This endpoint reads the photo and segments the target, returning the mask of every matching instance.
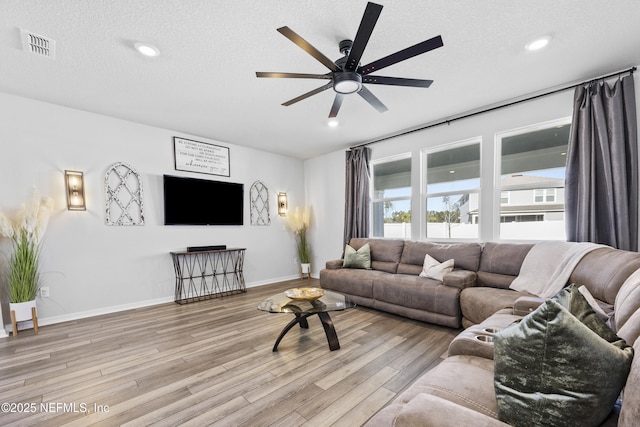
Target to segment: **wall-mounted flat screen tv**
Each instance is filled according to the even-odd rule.
[[[238,183],[226,182],[164,175],[163,179],[164,185],[164,225],[243,225],[244,205],[244,184]]]

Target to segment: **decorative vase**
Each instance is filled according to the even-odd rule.
[[[301,272],[303,277],[310,277],[310,263],[301,263]]]
[[[18,303],[10,303],[9,306],[12,322],[13,334],[16,335],[18,330],[34,328],[36,335],[38,330],[37,319],[35,312],[36,310],[36,299],[30,301]],[[19,328],[16,324],[22,322]]]

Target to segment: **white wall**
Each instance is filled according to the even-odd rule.
[[[340,258],[343,248],[345,185],[345,151],[338,151],[305,161],[305,167],[307,204],[312,208],[312,223],[309,237],[312,254],[312,275],[317,276],[319,272],[325,265],[326,261]]]
[[[296,252],[292,235],[285,230],[276,208],[276,193],[286,191],[292,204],[304,203],[304,161],[202,138],[0,93],[0,184],[0,210],[11,211],[24,202],[33,186],[54,199],[54,210],[43,244],[41,262],[43,285],[50,287],[51,297],[38,300],[39,320],[44,324],[128,307],[173,300],[174,274],[169,252],[183,250],[188,246],[219,244],[247,248],[244,269],[245,279],[250,286],[298,276],[298,267],[294,262]],[[169,174],[243,183],[245,187],[245,226],[163,226],[162,174]],[[137,170],[143,181],[146,225],[134,227],[105,226],[103,181],[106,170],[115,162],[125,162]],[[174,170],[173,135],[230,147],[230,178]],[[249,226],[249,188],[257,180],[261,180],[270,190],[271,226]],[[70,212],[66,208],[63,175],[65,169],[81,170],[85,175],[87,211]],[[224,201],[204,198],[194,204],[194,209],[222,209]],[[9,323],[6,294],[1,297],[5,325]],[[3,238],[5,250],[8,242]]]

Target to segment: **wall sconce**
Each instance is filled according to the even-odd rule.
[[[283,192],[279,192],[277,196],[278,210],[278,211],[279,216],[286,216],[288,211],[288,203],[287,194]]]
[[[65,170],[65,185],[66,189],[68,210],[86,210],[84,191],[84,186],[83,173],[78,171]]]

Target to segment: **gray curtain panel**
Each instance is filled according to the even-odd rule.
[[[602,81],[594,82],[576,88],[574,99],[574,111],[567,156],[565,203],[568,241],[604,243],[615,248],[638,251],[638,162],[636,106],[633,74],[617,80],[612,86]]]
[[[353,237],[368,237],[369,231],[369,193],[370,171],[369,163],[370,159],[370,148],[362,146],[354,148],[346,152],[346,171],[345,204],[344,239],[343,249]]]

